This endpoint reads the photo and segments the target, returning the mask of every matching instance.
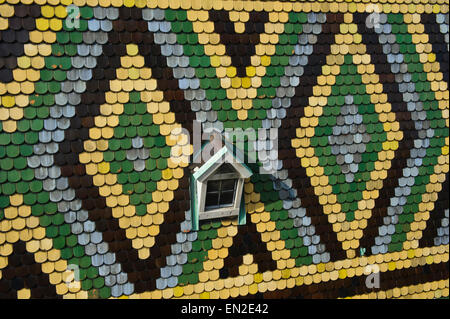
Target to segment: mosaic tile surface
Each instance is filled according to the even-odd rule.
[[[449,88],[449,7],[446,1],[301,2],[194,0],[0,0],[0,298],[448,298],[449,294]],[[214,220],[202,223],[198,232],[191,229],[189,167],[193,146],[186,132],[192,135],[194,119],[205,129],[256,129],[257,162],[250,165],[254,174],[244,184],[247,225],[238,225],[235,220]],[[365,281],[372,268],[380,272],[380,288],[368,288]],[[274,174],[259,174],[257,168],[268,160],[276,169]],[[268,151],[278,146],[276,158]]]

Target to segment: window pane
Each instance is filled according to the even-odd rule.
[[[221,193],[219,205],[222,206],[228,206],[233,204],[234,195],[234,191],[226,191],[228,192],[223,192]]]
[[[207,186],[205,204],[205,210],[211,210],[226,207],[232,206],[234,200],[237,181],[236,179],[230,179],[226,180],[215,180],[207,182]]]
[[[207,186],[207,193],[212,192],[218,192],[220,189],[220,182],[222,182],[218,180],[216,181],[208,181]]]
[[[205,203],[205,207],[206,209],[210,208],[214,208],[218,206],[219,200],[219,194],[217,193],[207,193]]]
[[[236,182],[236,180],[223,180],[222,183],[221,191],[234,191]]]

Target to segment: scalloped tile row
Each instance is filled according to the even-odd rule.
[[[449,215],[448,189],[449,151],[449,15],[446,1],[298,2],[263,1],[68,1],[0,0],[0,298],[448,298]],[[203,129],[255,129],[257,163],[249,164],[254,173],[244,186],[247,224],[238,226],[236,220],[214,220],[202,223],[199,231],[192,231],[189,197],[189,161],[194,149],[190,137],[195,119]],[[381,272],[380,289],[366,288],[365,277],[375,267]],[[269,163],[277,169],[275,174],[260,174],[258,168]],[[276,157],[269,151],[278,147]],[[79,10],[68,9],[74,3]]]

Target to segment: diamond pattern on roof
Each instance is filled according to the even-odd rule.
[[[393,2],[297,1],[139,1],[32,1],[0,0],[0,298],[442,298],[448,298],[448,245],[449,95],[449,24],[448,3],[402,0]],[[196,120],[203,131],[239,129],[254,132],[255,141],[243,140],[247,151],[254,147],[256,163],[246,163],[254,173],[245,183],[244,196],[247,223],[240,226],[235,218],[204,221],[197,232],[192,229],[189,179]],[[379,290],[365,286],[367,266],[378,266],[384,277]],[[271,166],[269,175],[259,168]]]

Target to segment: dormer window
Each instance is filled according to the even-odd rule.
[[[242,162],[241,157],[233,149],[233,145],[225,142],[225,145],[207,160],[193,166],[193,173],[191,179],[191,198],[192,230],[198,230],[200,221],[212,219],[234,217],[238,218],[238,224],[245,224],[245,208],[243,196],[243,192],[244,180],[252,175],[252,171]]]

